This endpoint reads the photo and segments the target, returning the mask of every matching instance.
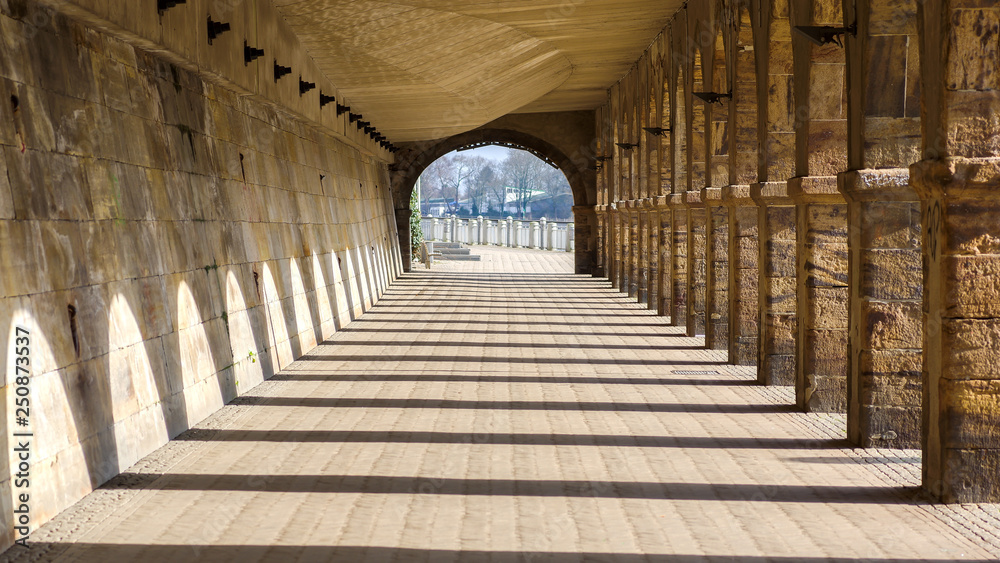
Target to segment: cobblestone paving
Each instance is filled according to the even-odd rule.
[[[919,493],[919,451],[849,450],[843,440],[844,416],[795,413],[790,389],[755,387],[751,369],[724,365],[724,358],[611,289],[608,282],[570,274],[571,255],[477,247],[481,263],[438,263],[402,277],[372,310],[282,373],[148,457],[34,533],[31,549],[13,548],[2,561],[563,561],[903,561],[998,560],[1000,520],[996,506],[938,506],[925,503]]]

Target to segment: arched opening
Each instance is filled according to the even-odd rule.
[[[507,142],[483,142],[462,147],[437,159],[424,170],[416,188],[421,217],[438,217],[455,216],[461,219],[482,217],[489,220],[504,219],[508,217],[519,220],[537,220],[572,221],[573,194],[567,178],[555,162],[545,155],[530,148]]]
[[[397,161],[390,169],[392,176],[392,189],[397,212],[397,225],[403,257],[404,270],[410,270],[410,236],[408,227],[410,218],[409,203],[418,179],[433,162],[452,152],[469,147],[496,145],[519,148],[543,159],[563,173],[572,195],[574,229],[572,233],[576,273],[592,275],[595,247],[593,224],[596,193],[595,156],[591,138],[587,138],[587,144],[576,143],[572,154],[555,144],[561,142],[563,146],[568,146],[564,139],[555,139],[551,142],[536,135],[514,128],[485,127],[440,140],[409,145],[397,155]]]

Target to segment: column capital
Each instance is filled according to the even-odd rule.
[[[722,187],[706,187],[701,190],[701,199],[706,207],[720,207],[724,205],[722,197]]]
[[[675,193],[667,196],[667,206],[673,209],[685,208],[684,193]]]
[[[755,203],[751,196],[751,187],[748,185],[728,185],[720,189],[723,205],[733,207],[754,205]]]
[[[888,201],[904,201],[913,202],[918,201],[917,193],[910,184],[910,174],[908,169],[902,168],[893,168],[889,169],[866,169],[849,171],[838,174],[838,188],[848,201],[863,202]]]
[[[702,194],[700,190],[692,190],[684,193],[684,201],[687,207],[703,208],[705,205],[702,199]]]
[[[791,205],[795,203],[790,196],[788,190],[787,182],[763,182],[750,185],[751,193],[751,198],[761,206],[772,205]]]
[[[838,189],[837,176],[802,176],[790,178],[787,183],[789,196],[797,203],[842,204],[846,202],[844,196]]]
[[[992,158],[973,158],[951,157],[943,159],[921,161],[910,166],[910,182],[920,198],[924,200],[939,198],[970,200],[985,200],[1000,201],[1000,157]]]

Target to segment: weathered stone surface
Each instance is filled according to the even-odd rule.
[[[1000,319],[945,319],[941,325],[942,357],[942,377],[948,379],[1000,379]]]
[[[889,300],[919,300],[923,292],[921,256],[919,250],[874,249],[876,250],[861,250],[860,284],[862,293],[872,299]]]
[[[955,317],[992,318],[1000,317],[1000,253],[986,255],[968,256],[949,256],[944,258],[944,267],[948,290],[944,296],[945,315]],[[984,235],[985,239],[990,235]]]
[[[862,303],[859,313],[862,332],[867,338],[860,343],[868,349],[917,349],[922,347],[922,312],[920,302],[889,302],[867,301]]]
[[[808,375],[819,375],[831,378],[846,378],[847,368],[847,330],[806,330],[804,333],[805,341],[811,345],[804,350],[802,357],[802,370]],[[846,385],[838,382],[838,386]]]

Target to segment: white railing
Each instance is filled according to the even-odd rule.
[[[452,215],[443,218],[423,217],[421,219],[425,239],[429,241],[456,242],[474,245],[491,245],[528,248],[567,252],[571,252],[575,250],[574,222],[549,221],[544,217],[537,221],[528,221],[516,220],[511,217],[498,220],[485,219],[481,216],[474,219],[461,219]]]

